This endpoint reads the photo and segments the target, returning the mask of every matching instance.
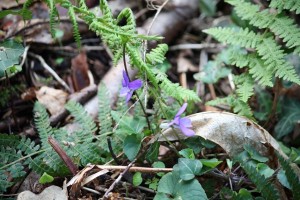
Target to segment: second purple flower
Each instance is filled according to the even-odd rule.
[[[167,125],[170,126],[174,126],[176,128],[180,129],[183,134],[187,136],[191,136],[195,135],[195,132],[191,129],[189,128],[192,128],[191,120],[188,118],[181,118],[180,116],[185,110],[187,106],[187,103],[184,103],[182,107],[179,110],[172,121]]]

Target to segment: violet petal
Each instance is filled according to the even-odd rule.
[[[184,103],[175,116],[175,117],[179,117],[185,110],[188,104],[186,103]]]
[[[133,91],[131,89],[127,94],[126,98],[126,102],[128,102],[131,98],[133,94]]]
[[[128,86],[131,90],[136,90],[142,87],[142,81],[138,79],[136,80],[135,80],[129,83]]]
[[[196,134],[195,133],[192,129],[189,129],[182,125],[180,125],[180,129],[184,135],[188,136],[192,136]]]
[[[192,127],[191,120],[188,118],[184,118],[180,119],[180,123],[179,121],[180,125],[186,126],[185,127],[191,128]]]
[[[121,88],[120,92],[120,96],[124,97],[125,96],[130,92],[130,89],[128,87],[124,87],[122,88]]]
[[[122,86],[125,87],[127,86],[128,88],[129,83],[129,79],[125,71],[123,69],[123,75]]]

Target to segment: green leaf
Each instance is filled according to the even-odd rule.
[[[135,186],[139,186],[143,181],[143,180],[141,172],[136,172],[133,176],[133,185]]]
[[[179,158],[178,162],[179,163],[173,166],[173,171],[178,172],[179,175],[180,173],[180,178],[186,181],[193,179],[195,176],[196,175],[200,173],[202,167],[202,163],[198,160],[193,160],[185,158]]]
[[[280,169],[278,173],[277,174],[277,178],[282,185],[291,190],[291,186],[287,179],[287,178],[285,174],[284,170]]]
[[[185,158],[189,159],[193,159],[191,160],[195,159],[195,156],[193,150],[189,148],[185,148],[187,149],[182,149],[180,152],[179,150],[179,154]]]
[[[204,167],[205,166],[210,168],[214,168],[221,163],[223,162],[218,160],[219,159],[213,158],[211,159],[200,159],[200,160]]]
[[[186,181],[182,180],[176,172],[171,172],[163,176],[159,182],[158,189],[158,193],[157,197],[155,196],[154,200],[162,199],[174,199],[191,200],[199,200],[199,199],[203,200],[208,199],[205,193],[205,192],[199,182],[195,179],[189,180],[191,181]],[[165,195],[171,195],[171,197],[169,198]]]
[[[200,153],[202,148],[203,148],[201,137],[188,137],[188,138],[184,140],[184,144],[188,147],[192,149],[193,149],[193,150],[196,154]]]
[[[151,163],[155,162],[157,159],[158,161],[159,147],[160,146],[159,141],[158,143],[157,141],[153,143],[147,151],[146,156],[146,160]]]
[[[202,14],[203,12],[204,16],[214,16],[216,13],[216,7],[217,1],[215,0],[199,0],[199,6]]]
[[[12,67],[18,64],[19,64],[19,58],[24,52],[24,48],[21,43],[16,42],[13,40],[6,40],[2,42],[0,42],[0,78],[5,76],[5,70],[7,70]]]
[[[121,132],[126,132],[128,134],[141,134],[142,132],[142,131],[147,124],[145,119],[144,117],[140,117],[124,116],[124,117],[120,119],[119,124],[119,130],[123,131]],[[116,112],[112,112],[112,115],[114,118],[113,113],[115,113]]]
[[[32,13],[31,11],[27,9],[28,10],[6,10],[0,11],[0,19],[5,17],[6,16],[10,14],[14,15],[18,15],[22,16],[24,20],[30,20],[32,17]]]
[[[268,160],[268,158],[262,156],[253,148],[248,144],[244,145],[244,148],[248,153],[252,159],[260,162],[267,162]]]
[[[45,172],[44,172],[42,176],[40,177],[39,182],[39,183],[43,184],[47,183],[51,183],[54,179],[53,176],[50,175]]]
[[[266,177],[264,178],[268,178],[270,177],[274,174],[274,170],[272,169],[267,165],[263,163],[258,163],[256,167],[257,171],[262,175]]]
[[[133,134],[134,135],[129,135],[125,138],[123,146],[123,149],[125,154],[131,162],[134,158],[135,158],[139,151],[141,146],[141,140],[137,135]]]
[[[297,164],[300,164],[300,150],[293,147],[292,146],[291,151],[289,157],[290,157],[290,161]]]
[[[282,113],[278,122],[275,127],[275,136],[278,140],[279,139],[288,134],[292,132],[294,128],[297,121],[300,120],[300,104],[298,100],[290,99],[285,99],[283,102]]]
[[[165,164],[163,162],[159,161],[155,162],[152,164],[153,169],[154,168],[165,168]],[[156,174],[158,175],[156,176],[158,176],[162,177],[165,173],[164,172],[160,172]]]
[[[217,61],[210,61],[205,65],[204,66],[204,70],[196,74],[194,74],[194,79],[203,81],[205,83],[215,83],[221,78],[226,77],[229,73],[230,75],[231,70],[222,66],[222,63]]]

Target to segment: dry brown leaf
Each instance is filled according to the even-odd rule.
[[[30,191],[26,191],[22,192],[18,195],[17,200],[55,200],[68,200],[68,197],[66,188],[64,189],[61,188],[57,186],[51,186],[47,188],[40,194],[35,194]]]
[[[279,145],[275,139],[264,129],[260,126],[248,119],[231,113],[223,112],[215,112],[207,112],[197,113],[186,117],[192,120],[193,129],[196,133],[196,135],[200,136],[205,139],[209,140],[221,146],[230,156],[234,156],[243,151],[243,147],[245,144],[249,144],[252,146],[263,155],[268,155],[268,150],[264,144],[269,144],[287,159],[287,157],[281,150]],[[181,134],[179,130],[174,129],[177,132],[177,136],[173,131],[174,130],[169,128],[162,132],[170,141],[178,139],[178,136],[184,138],[185,136]],[[159,141],[165,140],[164,137],[160,137]]]
[[[62,90],[60,90],[52,88],[45,86],[44,86],[39,89],[41,90],[36,91],[36,96],[39,102],[46,107],[51,114],[52,115],[54,115],[58,113],[63,109],[67,99],[68,94]]]
[[[90,85],[90,79],[88,74],[89,70],[89,66],[88,66],[86,53],[83,50],[82,52],[72,59],[71,63],[72,63],[71,67],[72,75],[72,79],[73,87],[75,91],[79,91],[84,88]]]

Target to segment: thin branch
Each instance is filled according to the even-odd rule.
[[[42,57],[33,53],[30,52],[27,54],[39,60],[44,68],[61,84],[70,94],[71,92],[71,90],[64,80],[60,78],[57,74],[45,61]]]
[[[50,135],[48,138],[48,141],[52,147],[59,156],[63,161],[68,168],[74,176],[75,174],[76,176],[76,174],[78,170],[77,166],[74,163],[71,159],[61,147],[59,143],[53,138]]]
[[[118,177],[111,185],[105,193],[103,197],[105,199],[107,199],[109,195],[109,194],[119,182],[122,178],[132,166],[135,162],[136,160],[135,158],[125,169]]]
[[[131,172],[135,172],[150,173],[166,172],[172,172],[173,170],[173,168],[159,168],[143,167],[138,167],[132,166],[134,167],[130,167],[127,171]],[[122,170],[122,171],[127,169],[129,167],[127,166],[122,166],[106,165],[97,165],[95,166],[101,169],[114,170]]]
[[[221,44],[209,43],[204,43],[200,44],[183,44],[175,45],[170,47],[169,50],[173,51],[177,50],[190,49],[198,49],[198,50],[210,48],[213,49],[215,48],[220,49],[225,47],[225,46]]]

